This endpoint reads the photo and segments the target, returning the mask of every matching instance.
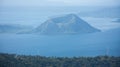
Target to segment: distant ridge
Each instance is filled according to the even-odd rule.
[[[17,34],[17,33],[25,31],[25,32],[32,29],[32,27],[22,25],[16,24],[0,24],[0,34],[3,33],[12,33]]]

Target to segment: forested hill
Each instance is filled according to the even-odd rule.
[[[0,67],[120,67],[120,57],[107,56],[103,56],[89,57],[74,57],[70,58],[66,57],[52,57],[36,56],[28,56],[24,55],[8,54],[0,53]]]

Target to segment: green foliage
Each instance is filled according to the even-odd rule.
[[[27,56],[23,55],[9,54],[0,53],[0,67],[120,67],[120,57],[115,57],[111,56],[113,57],[108,56],[104,56],[90,57],[70,57],[72,58],[64,57],[52,57],[36,56]]]

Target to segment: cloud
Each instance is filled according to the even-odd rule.
[[[65,4],[63,5],[68,5],[73,6],[71,5],[76,6],[114,6],[119,5],[118,1],[120,0],[48,0],[51,1],[55,3],[56,2],[60,2]]]
[[[1,0],[1,5],[4,6],[118,6],[120,1],[118,0]]]

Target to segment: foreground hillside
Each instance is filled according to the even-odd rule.
[[[120,67],[120,57],[116,57],[104,56],[88,57],[70,57],[72,58],[64,57],[52,57],[36,56],[28,56],[22,55],[8,54],[0,53],[0,67]]]

